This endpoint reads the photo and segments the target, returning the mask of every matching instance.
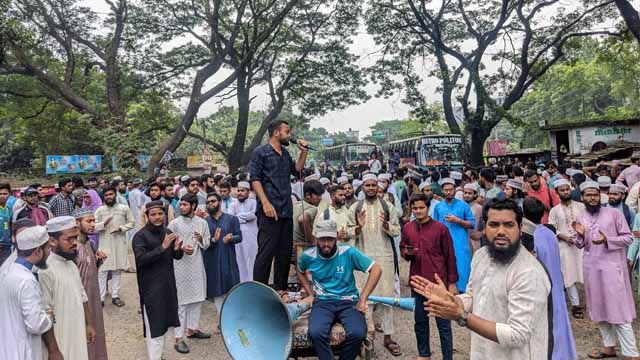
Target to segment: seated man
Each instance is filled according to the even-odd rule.
[[[329,337],[332,325],[337,321],[343,325],[346,337],[340,355],[340,360],[354,359],[358,356],[362,342],[366,336],[367,328],[364,314],[368,310],[367,299],[379,281],[382,272],[381,268],[368,257],[355,248],[347,245],[337,245],[337,224],[331,220],[317,222],[315,231],[318,244],[304,251],[298,262],[298,278],[307,293],[312,297],[313,305],[309,319],[309,328],[308,335],[320,360],[328,360],[334,358],[329,342]],[[353,269],[370,273],[360,296],[356,287]],[[313,291],[305,273],[308,269],[313,279]]]

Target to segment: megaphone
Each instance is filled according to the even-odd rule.
[[[415,298],[407,298],[389,297],[369,296],[367,300],[374,302],[386,304],[398,307],[404,310],[411,311],[413,312],[415,308]]]
[[[277,292],[262,283],[250,281],[238,284],[229,291],[222,305],[220,316],[220,328],[224,344],[228,354],[235,360],[279,359],[286,360],[291,351],[293,336],[292,323],[303,313],[311,307],[309,303],[284,304]]]

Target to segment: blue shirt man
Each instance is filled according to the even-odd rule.
[[[0,184],[0,265],[10,256],[12,247],[11,232],[12,206],[9,202],[10,196],[10,186],[7,184]]]
[[[455,184],[453,180],[447,178],[442,180],[442,188],[444,195],[444,199],[438,203],[435,207],[433,215],[433,219],[443,223],[448,228],[453,241],[455,255],[459,279],[456,284],[459,291],[464,293],[468,281],[471,268],[471,250],[469,246],[468,233],[468,229],[475,227],[475,218],[468,204],[461,200],[455,198]]]
[[[343,342],[340,359],[354,359],[358,356],[362,342],[366,336],[367,325],[364,315],[368,308],[367,299],[379,281],[382,272],[379,266],[371,259],[355,248],[347,245],[337,245],[337,224],[332,220],[325,220],[317,223],[315,227],[317,245],[304,251],[298,262],[298,279],[308,294],[313,294],[314,301],[309,320],[309,327],[308,334],[320,360],[328,360],[334,358],[329,342],[329,337],[332,325],[336,322],[342,323],[347,339]],[[360,295],[357,290],[353,274],[354,270],[369,272],[369,277]],[[311,273],[313,280],[313,289],[306,275],[307,271]]]

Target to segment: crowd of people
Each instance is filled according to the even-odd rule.
[[[319,359],[333,359],[329,338],[333,323],[340,322],[346,331],[339,358],[355,359],[367,334],[366,314],[370,315],[375,329],[383,334],[383,346],[394,356],[403,356],[403,350],[395,340],[394,306],[369,301],[370,296],[399,297],[406,282],[415,301],[414,328],[419,360],[431,359],[429,316],[436,319],[443,360],[453,359],[454,345],[451,321],[472,331],[470,359],[578,359],[570,318],[588,318],[599,326],[603,343],[587,355],[591,358],[615,357],[617,342],[625,359],[640,360],[632,325],[636,315],[631,283],[632,272],[637,272],[640,238],[640,153],[631,155],[632,165],[584,167],[577,163],[543,164],[514,162],[480,168],[466,166],[459,169],[439,167],[424,171],[399,163],[390,174],[378,159],[365,171],[305,167],[308,143],[298,139],[299,157],[294,161],[286,148],[291,137],[288,123],[278,120],[269,126],[269,142],[256,148],[246,173],[169,177],[167,170],[150,179],[69,178],[58,181],[58,194],[48,199],[40,184],[33,184],[14,196],[8,183],[0,186],[0,328],[4,334],[13,334],[14,341],[0,341],[0,359],[108,359],[102,308],[127,306],[120,295],[123,272],[136,272],[139,300],[136,304],[150,360],[161,359],[168,330],[173,329],[174,351],[188,353],[198,340],[212,337],[199,322],[203,303],[211,300],[219,314],[226,294],[240,282],[256,281],[273,286],[284,302],[303,300],[312,303],[308,333]],[[401,278],[400,262],[409,262],[409,278]]]

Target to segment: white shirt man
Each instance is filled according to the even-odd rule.
[[[253,280],[253,268],[258,249],[257,240],[257,236],[258,230],[256,213],[256,200],[250,197],[250,183],[242,181],[238,183],[238,195],[237,200],[230,205],[229,213],[237,217],[239,221],[242,235],[242,242],[235,244],[236,256],[241,282],[249,281]]]

